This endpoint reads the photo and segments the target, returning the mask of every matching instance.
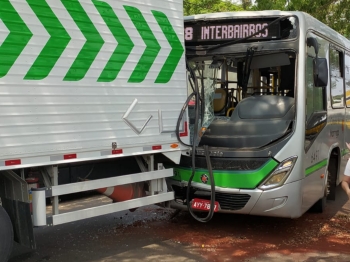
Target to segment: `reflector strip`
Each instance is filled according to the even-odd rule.
[[[123,149],[115,149],[117,150],[112,150],[112,154],[122,154],[123,153]]]
[[[186,120],[184,123],[184,132],[183,132],[179,134],[181,138],[182,137],[188,136],[188,124]]]
[[[68,155],[64,155],[63,158],[65,160],[73,159],[77,158],[77,154],[66,154]]]
[[[109,150],[101,151],[101,156],[117,155],[123,154],[124,153],[123,149],[116,149],[112,150]]]
[[[41,165],[56,164],[61,164],[69,162],[86,161],[90,161],[102,159],[113,158],[154,153],[163,152],[163,153],[170,152],[178,149],[179,147],[178,143],[174,143],[164,144],[160,144],[137,147],[127,148],[129,147],[121,148],[110,149],[99,151],[94,151],[71,153],[63,153],[55,155],[41,156],[30,157],[26,157],[15,159],[7,159],[0,160],[0,170],[7,170],[15,168],[19,168],[22,166],[28,167],[32,167]]]
[[[63,160],[63,156],[62,155],[58,155],[56,156],[50,156],[50,161],[62,161]]]
[[[14,160],[6,160],[5,162],[5,166],[20,165],[21,163],[21,159],[16,159]]]
[[[154,146],[149,146],[143,147],[143,151],[148,151],[157,150],[161,150],[162,149],[162,145],[156,145]]]

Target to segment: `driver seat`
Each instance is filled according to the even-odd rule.
[[[225,110],[227,101],[227,97],[228,95],[226,89],[222,88],[217,88],[215,90],[213,102],[214,114],[217,115],[225,115]]]

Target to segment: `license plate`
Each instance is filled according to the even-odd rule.
[[[205,211],[209,211],[210,209],[210,200],[207,200],[195,198],[194,200],[193,198],[191,205],[192,209],[200,210]],[[215,200],[214,212],[217,212],[219,209],[219,203],[216,201]]]

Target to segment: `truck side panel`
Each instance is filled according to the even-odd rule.
[[[186,88],[183,41],[182,1],[141,0],[131,1],[57,0],[39,1],[1,0],[0,17],[0,88],[0,160],[28,157],[33,157],[111,149],[113,142],[116,147],[139,147],[155,144],[173,143],[177,140],[174,135],[177,118],[187,94]]]

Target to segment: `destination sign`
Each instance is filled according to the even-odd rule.
[[[217,23],[195,24],[185,24],[185,40],[187,43],[194,42],[218,42],[227,41],[246,38],[258,32],[260,32],[251,38],[253,39],[268,39],[279,38],[280,35],[279,24],[277,23],[273,25],[268,28],[264,29],[271,21],[262,21],[240,22],[231,21],[226,23]]]

